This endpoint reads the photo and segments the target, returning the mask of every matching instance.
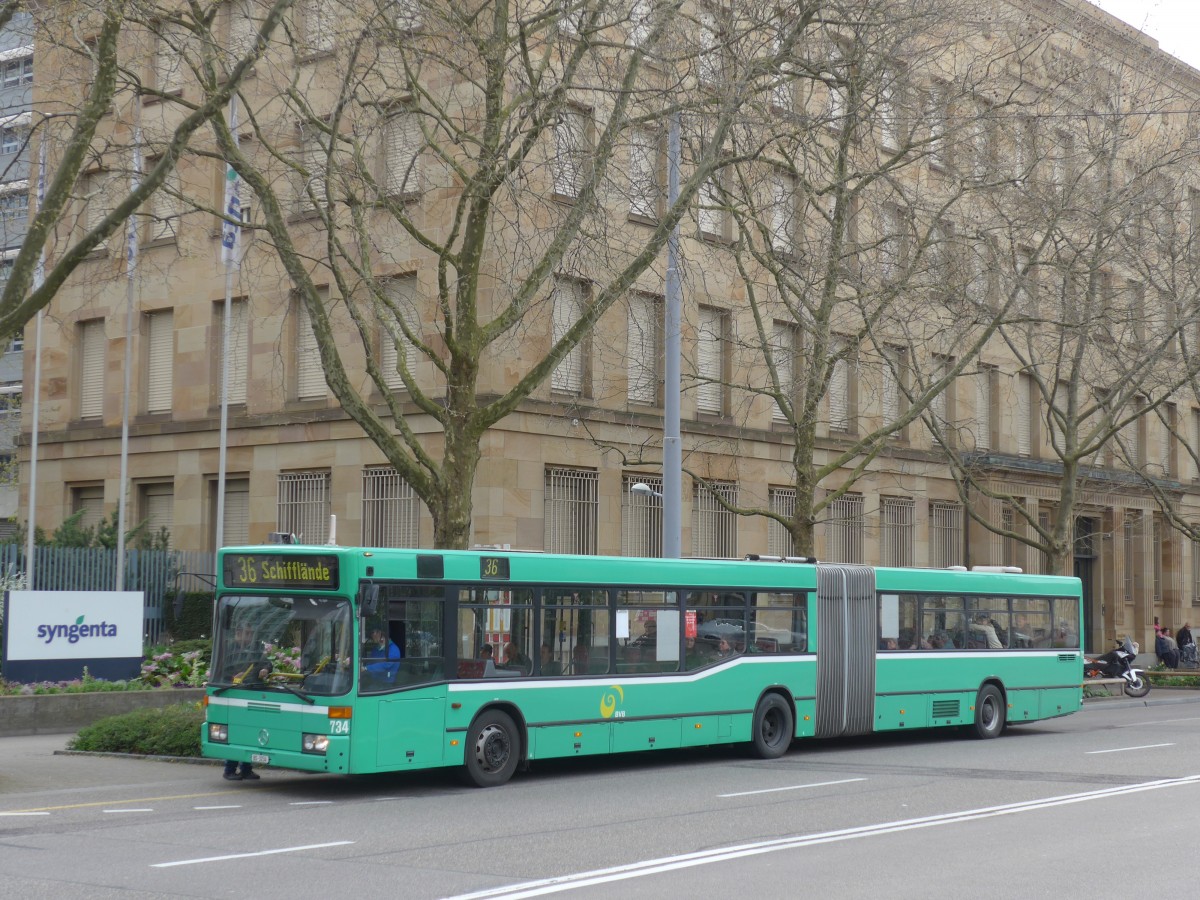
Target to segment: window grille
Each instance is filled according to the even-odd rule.
[[[1164,569],[1163,565],[1166,546],[1161,518],[1155,514],[1151,523],[1152,551],[1152,603],[1161,604],[1164,598]]]
[[[790,531],[773,519],[768,519],[768,555],[784,557],[796,555],[795,545]],[[769,510],[790,519],[794,516],[796,504],[796,490],[792,488],[781,488],[771,487],[769,491]]]
[[[1042,539],[1043,548],[1036,550],[1036,556],[1037,574],[1050,574],[1050,557],[1044,548],[1046,539]],[[1048,533],[1052,527],[1050,512],[1046,510],[1039,510],[1038,515],[1038,523],[1041,530]]]
[[[363,468],[362,533],[362,545],[368,547],[419,547],[419,530],[420,500],[410,484],[392,466],[375,466]]]
[[[881,501],[881,561],[884,566],[909,567],[914,566],[914,501],[910,498],[884,497]]]
[[[327,541],[331,508],[330,501],[330,473],[326,471],[280,473],[278,477],[278,530],[296,535],[301,543],[322,544]]]
[[[1019,373],[1016,382],[1017,451],[1019,456],[1027,457],[1031,455],[1032,430],[1031,426],[1032,408],[1032,400],[1031,393],[1033,385],[1032,380],[1027,374]]]
[[[931,502],[930,507],[930,563],[932,567],[941,568],[963,564],[963,509],[959,504],[944,502]]]
[[[1002,528],[1006,533],[1003,538],[1003,565],[1026,569],[1025,552],[1027,545],[1015,535],[1023,535],[1026,531],[1026,524],[1023,518],[1019,517],[1012,504],[1007,504],[1002,508],[1001,519]]]
[[[622,514],[621,555],[629,556],[658,557],[662,555],[663,501],[661,495],[663,486],[661,477],[649,477],[636,473],[624,473],[622,480]],[[637,483],[645,484],[659,495],[634,492],[630,489]]]
[[[598,471],[550,467],[545,469],[544,549],[549,552],[593,555],[597,552]]]
[[[852,563],[864,564],[864,535],[865,529],[864,502],[861,494],[848,493],[838,498],[829,505],[829,514],[826,522],[827,550],[831,562]]]
[[[737,558],[737,516],[721,506],[717,496],[732,504],[737,504],[737,485],[730,483],[711,483],[707,485],[696,482],[693,488],[692,537],[693,556],[707,558]]]
[[[147,330],[146,409],[148,413],[163,413],[172,411],[175,358],[173,342],[173,311],[162,311],[147,315]]]
[[[1137,515],[1136,511],[1126,510],[1123,526],[1123,556],[1124,568],[1123,579],[1124,601],[1131,604],[1134,600],[1135,562],[1137,557],[1135,545],[1137,533],[1136,523]]]

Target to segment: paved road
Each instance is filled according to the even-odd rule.
[[[222,782],[217,767],[136,759],[58,754],[65,736],[0,739],[0,895],[27,898],[255,897],[264,900],[321,894],[414,898],[514,898],[570,891],[573,898],[659,897],[795,896],[800,885],[824,897],[1058,897],[1094,894],[1119,881],[1182,893],[1191,888],[1189,866],[1146,868],[1145,849],[1162,861],[1191,858],[1200,771],[1193,749],[1200,740],[1200,692],[1155,691],[1145,702],[1119,698],[1090,702],[1080,715],[1016,728],[999,741],[974,741],[944,730],[847,740],[802,742],[778,762],[752,760],[735,747],[544,763],[504,788],[482,791],[460,787],[447,772],[347,778],[268,770],[251,786]],[[1132,843],[1108,833],[1116,820]]]

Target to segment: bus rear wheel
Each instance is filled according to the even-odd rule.
[[[976,702],[975,711],[974,734],[981,739],[989,739],[997,737],[1001,734],[1005,726],[1005,706],[1001,692],[995,685],[987,684],[980,689]]]
[[[768,693],[761,698],[756,707],[753,720],[752,743],[753,752],[758,757],[764,759],[773,759],[781,757],[787,750],[794,735],[794,722],[791,709],[787,702],[776,693]]]
[[[487,710],[479,715],[472,724],[468,734],[463,772],[468,783],[478,787],[494,787],[506,783],[514,773],[520,758],[521,738],[513,719],[501,710]]]

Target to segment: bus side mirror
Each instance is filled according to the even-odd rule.
[[[360,592],[360,604],[361,614],[365,616],[373,616],[377,614],[379,606],[380,592],[380,586],[375,584],[368,584],[361,587]]]

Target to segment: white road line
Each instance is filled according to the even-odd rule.
[[[1134,750],[1149,749],[1174,746],[1174,742],[1149,745],[1142,745],[1133,747],[1109,749],[1103,750],[1086,751],[1085,755],[1102,754],[1120,752],[1124,752]]]
[[[101,811],[108,814],[139,813],[153,812],[153,808],[123,808],[121,809],[105,809]]]
[[[355,841],[339,841],[324,844],[308,845],[229,855],[176,861],[156,864],[151,864],[151,868],[164,868],[195,864],[248,858],[317,849],[353,844]]]
[[[0,817],[36,816],[45,816],[50,814],[44,811],[30,811],[28,812],[0,812]]]
[[[1200,774],[1183,778],[1169,779],[965,811],[857,827],[808,835],[801,835],[650,860],[619,866],[515,884],[456,896],[447,900],[519,900],[584,887],[604,884],[718,862],[778,851],[875,836],[1024,812],[1140,792],[1200,783]]]
[[[299,802],[293,802],[288,805],[297,806],[320,805],[331,805],[334,801],[301,801]]]
[[[203,811],[206,810],[213,810],[236,809],[242,808],[242,805],[220,805],[216,806],[197,806],[192,808],[195,810]]]
[[[852,778],[842,780],[782,787],[717,795],[720,798],[729,798],[804,789],[835,785],[865,781],[865,778]]]
[[[1156,720],[1135,722],[1118,724],[1112,727],[1119,728],[1129,728],[1134,727],[1141,728],[1147,725],[1162,724],[1168,724],[1182,722],[1193,722],[1200,718],[1200,717],[1185,717],[1162,720]]]

